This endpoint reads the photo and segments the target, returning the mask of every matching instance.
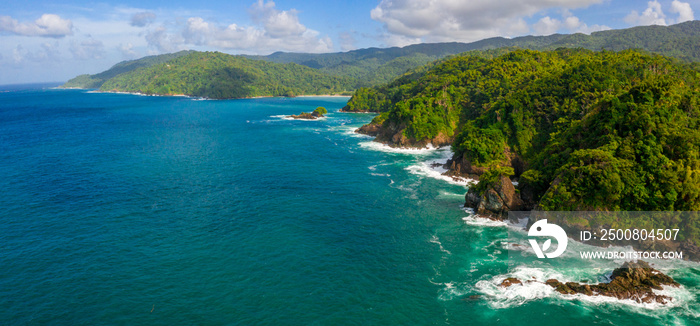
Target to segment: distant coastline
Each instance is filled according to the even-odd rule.
[[[122,94],[144,96],[176,97],[183,97],[203,99],[212,100],[223,100],[246,99],[276,98],[325,98],[329,97],[334,98],[352,98],[348,95],[328,94],[309,95],[287,96],[261,96],[247,97],[235,98],[221,99],[198,96],[183,94],[148,94],[137,92],[115,91],[107,91],[96,89],[76,87],[54,87],[54,89],[69,89],[73,90],[77,89],[82,90],[88,90],[89,93],[105,93]]]

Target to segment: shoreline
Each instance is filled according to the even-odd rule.
[[[317,98],[328,97],[339,98],[346,97],[350,99],[351,95],[324,94],[316,95],[301,95],[289,97],[290,96],[258,96],[234,98],[212,98],[192,95],[182,94],[147,94],[138,92],[118,91],[107,91],[96,89],[77,87],[62,87],[58,86],[53,89],[81,90],[87,90],[91,93],[105,93],[122,94],[144,96],[176,97],[181,97],[197,99],[216,100],[229,100],[250,99],[273,98],[310,98],[319,97]]]

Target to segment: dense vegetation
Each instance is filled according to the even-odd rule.
[[[455,159],[465,159],[473,165],[488,168],[483,181],[496,180],[498,174],[513,175],[520,178],[520,190],[529,192],[541,210],[627,210],[631,211],[700,210],[700,100],[697,95],[700,90],[700,72],[677,60],[630,50],[619,52],[604,51],[596,52],[580,49],[560,49],[546,52],[517,50],[493,58],[487,53],[460,56],[447,60],[416,76],[407,75],[390,85],[358,91],[347,107],[375,107],[385,111],[374,120],[382,132],[396,135],[382,139],[395,146],[398,139],[408,139],[410,144],[421,146],[442,134],[451,137]],[[511,169],[507,157],[519,156],[525,163],[517,174]],[[695,228],[685,227],[683,236],[700,240],[700,230],[695,223]],[[631,226],[632,221],[616,221],[618,226]],[[664,226],[690,222],[677,220]]]
[[[324,74],[314,69],[292,63],[282,64],[248,59],[243,57],[214,52],[194,52],[187,55],[159,64],[125,73],[106,81],[99,89],[106,91],[121,91],[168,95],[180,94],[220,99],[227,98],[241,98],[261,96],[291,96],[307,94],[330,94],[343,93],[353,88],[351,79]]]
[[[277,53],[267,56],[259,56],[255,58],[276,62],[288,63],[292,62],[308,66],[331,74],[355,78],[358,82],[358,87],[369,87],[389,82],[409,69],[446,57],[467,51],[496,49],[507,47],[540,50],[553,50],[561,47],[619,51],[626,49],[640,49],[689,61],[700,61],[700,21],[692,21],[670,26],[643,26],[626,29],[595,32],[589,35],[579,33],[568,35],[557,34],[546,36],[527,36],[508,39],[500,37],[491,38],[469,43],[449,43],[421,44],[383,49],[375,48],[363,49],[341,53],[315,54],[289,53]]]
[[[316,69],[323,73],[351,79],[345,82],[348,90],[385,84],[408,71],[437,60],[468,51],[508,48],[518,48],[544,50],[551,50],[562,47],[596,50],[606,49],[615,51],[637,48],[689,61],[700,61],[700,22],[692,21],[670,26],[644,26],[627,29],[596,32],[589,35],[579,34],[565,35],[557,34],[546,36],[527,36],[510,39],[497,37],[470,43],[449,43],[421,44],[383,49],[377,48],[363,49],[340,53],[314,54],[277,52],[267,56],[249,56],[249,58],[279,63],[295,63]],[[166,62],[189,54],[193,51],[182,51],[177,53],[146,57],[142,59],[122,62],[104,72],[93,75],[81,75],[67,82],[63,87],[100,88],[104,82],[119,75]]]
[[[103,72],[97,74],[91,75],[86,74],[80,75],[70,80],[60,87],[71,88],[100,88],[104,82],[118,75],[138,69],[164,63],[173,59],[192,53],[193,51],[179,51],[181,52],[160,55],[148,56],[140,59],[120,62],[109,69]]]

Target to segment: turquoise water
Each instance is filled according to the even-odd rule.
[[[348,98],[285,98],[215,101],[43,89],[39,90],[13,90],[0,95],[0,325],[178,325],[456,325],[479,324],[530,325],[582,325],[699,324],[699,269],[685,268],[670,272],[683,284],[672,307],[652,307],[563,297],[546,288],[501,289],[495,285],[508,275],[541,275],[547,270],[508,270],[507,253],[500,244],[508,235],[508,228],[468,218],[468,213],[460,209],[467,188],[435,178],[426,162],[450,156],[444,151],[392,152],[351,131],[372,119],[371,115],[338,113]],[[285,120],[280,116],[312,110],[321,105],[329,109],[328,119],[316,121]]]

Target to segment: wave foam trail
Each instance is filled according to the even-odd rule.
[[[438,149],[437,151],[440,155],[439,157],[423,162],[419,162],[406,168],[406,170],[413,174],[424,176],[444,181],[454,185],[469,186],[475,184],[476,180],[459,177],[455,177],[444,175],[448,170],[444,166],[448,160],[452,158],[453,154],[452,150],[446,150]]]
[[[443,245],[440,241],[438,237],[436,235],[432,235],[430,240],[428,241],[431,243],[437,244],[439,247],[440,251],[446,254],[451,255],[451,253],[449,250],[445,249]]]
[[[288,115],[272,115],[271,118],[273,118],[285,120],[306,121],[320,121],[325,120],[328,118],[326,116],[315,119],[295,119],[291,117]]]
[[[493,219],[479,217],[476,215],[472,215],[461,218],[465,223],[470,225],[488,227],[504,227],[508,226],[508,223],[504,221],[492,220]]]
[[[427,155],[432,153],[437,149],[430,144],[425,148],[400,148],[392,147],[388,145],[382,143],[371,141],[359,143],[359,146],[370,150],[379,151],[390,153],[400,154],[421,155]]]
[[[342,134],[353,137],[360,138],[365,138],[370,139],[375,137],[371,136],[365,134],[357,133],[358,127],[341,125],[341,126],[337,127],[336,129],[340,131]]]
[[[287,115],[273,115],[269,117],[274,118],[286,120],[294,120],[294,119]]]

